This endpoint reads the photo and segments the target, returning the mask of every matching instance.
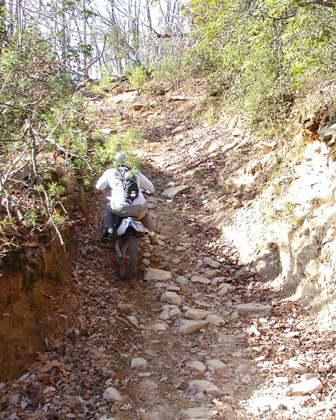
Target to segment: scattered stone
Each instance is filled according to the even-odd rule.
[[[298,362],[296,358],[292,358],[287,361],[287,365],[290,370],[299,373],[304,373],[306,372],[306,368]]]
[[[211,281],[207,278],[200,276],[196,276],[196,275],[191,277],[191,281],[194,283],[198,283],[208,285]]]
[[[204,258],[204,263],[213,268],[217,269],[221,267],[221,263],[220,263],[216,261],[215,261],[209,257],[205,257],[207,258]]]
[[[167,310],[164,309],[159,316],[159,318],[165,321],[169,320],[170,318],[170,316]]]
[[[211,360],[206,360],[206,362],[205,363],[208,368],[213,368],[213,370],[217,371],[221,371],[227,368],[226,364],[220,360],[216,359],[209,359]]]
[[[217,315],[211,314],[210,314],[206,317],[206,321],[210,324],[217,326],[223,326],[225,323],[224,319]]]
[[[250,313],[256,312],[257,313],[269,313],[272,307],[269,305],[264,305],[257,303],[247,303],[245,304],[239,304],[234,306],[235,309],[242,315],[246,315]]]
[[[214,278],[213,279],[212,281],[216,283],[220,283],[225,282],[225,280],[226,278],[222,276],[218,276]]]
[[[182,252],[186,251],[186,248],[183,246],[178,246],[174,249],[178,252]]]
[[[182,320],[180,328],[180,332],[186,335],[196,332],[207,326],[208,322],[206,321],[198,321]]]
[[[207,278],[213,278],[217,276],[218,276],[219,272],[219,270],[217,269],[212,269],[208,268],[204,270],[203,276]]]
[[[162,196],[166,198],[172,198],[182,191],[189,189],[189,187],[188,185],[185,185],[181,186],[175,186],[167,188],[166,190],[162,192]]]
[[[179,285],[183,286],[187,284],[188,283],[188,279],[186,277],[182,276],[178,276],[176,279],[176,281]]]
[[[306,373],[302,375],[301,376],[301,381],[306,381],[310,379],[315,378],[317,377],[315,373],[311,372],[310,373]]]
[[[145,379],[141,381],[139,385],[141,388],[145,390],[152,391],[158,388],[158,385],[153,381],[149,379]]]
[[[163,309],[169,312],[173,309],[179,308],[177,307],[179,306],[172,304],[167,304],[163,306]]]
[[[320,380],[316,377],[312,378],[293,385],[289,386],[287,393],[287,395],[309,395],[322,390],[323,389],[323,385]]]
[[[148,378],[152,376],[152,373],[150,372],[138,372],[138,377],[144,378]]]
[[[165,302],[169,304],[171,304],[179,306],[182,304],[182,299],[176,292],[166,291],[167,292],[163,293],[160,299],[161,302]]]
[[[127,316],[126,319],[134,326],[138,327],[139,325],[139,323],[136,317],[132,316]]]
[[[203,392],[209,395],[219,395],[222,393],[221,391],[216,385],[209,381],[205,380],[192,380],[189,384],[189,393],[196,394],[200,392]]]
[[[144,280],[149,281],[166,281],[171,279],[172,277],[171,272],[168,272],[160,269],[152,268],[147,268],[145,271],[145,273]]]
[[[207,308],[211,308],[211,305],[209,303],[202,301],[196,301],[195,304],[200,307]]]
[[[137,358],[133,358],[131,361],[131,368],[136,369],[145,369],[147,366],[147,362],[144,358],[138,357]]]
[[[180,318],[181,314],[181,312],[179,308],[177,307],[172,309],[171,309],[169,313],[170,320],[171,318],[172,320]]]
[[[167,325],[162,323],[158,323],[153,323],[148,325],[146,329],[149,331],[165,331],[167,329]]]
[[[187,362],[187,366],[192,368],[202,373],[204,373],[206,370],[206,366],[205,364],[201,362],[196,360],[191,360],[193,361]]]
[[[232,286],[230,284],[226,283],[222,283],[219,287],[218,294],[219,296],[223,296],[227,294],[232,290]]]
[[[179,292],[181,290],[179,286],[174,285],[170,285],[167,287],[167,291]]]
[[[209,315],[209,311],[200,309],[188,309],[185,314],[186,317],[195,320],[200,320],[204,319]]]
[[[124,401],[124,399],[117,389],[112,387],[108,387],[104,392],[103,394],[103,398],[108,401],[111,402],[120,402]]]
[[[149,260],[146,258],[144,258],[142,262],[145,266],[149,266],[151,264]]]
[[[323,129],[318,130],[318,135],[319,133],[320,138],[324,140],[331,139],[332,135],[336,132],[336,123],[333,124],[322,128]]]

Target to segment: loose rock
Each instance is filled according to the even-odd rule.
[[[171,273],[160,269],[153,268],[149,268],[145,270],[145,275],[144,279],[147,281],[166,281],[171,279],[172,277]]]
[[[180,327],[180,332],[181,332],[185,335],[187,335],[198,331],[207,326],[208,322],[206,321],[195,321],[183,320]]]
[[[208,257],[207,257],[205,258],[204,259],[204,263],[213,268],[220,268],[221,265],[222,264]]]
[[[198,283],[208,285],[211,281],[207,278],[199,276],[195,276],[197,275],[191,277],[191,281],[194,283]]]
[[[206,370],[206,365],[200,361],[194,360],[193,361],[187,362],[187,366],[188,366],[202,373],[204,373]]]
[[[234,306],[235,309],[242,315],[246,315],[250,313],[256,312],[257,313],[269,313],[272,307],[269,305],[264,305],[257,303],[247,303],[245,304],[239,304]]]
[[[209,395],[215,396],[216,395],[220,395],[221,391],[216,385],[209,381],[205,380],[192,380],[189,384],[189,392],[194,393],[204,392]]]
[[[323,389],[323,385],[319,379],[315,377],[299,383],[298,384],[294,384],[290,386],[287,392],[287,395],[306,395],[313,394],[313,393],[321,391]]]
[[[110,387],[109,387],[104,391],[103,396],[103,398],[108,401],[111,402],[122,402],[124,399],[116,388]]]
[[[166,291],[167,292],[163,293],[160,299],[161,302],[165,302],[171,304],[179,306],[182,304],[182,299],[176,292]]]

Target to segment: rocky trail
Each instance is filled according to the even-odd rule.
[[[0,383],[0,418],[11,419],[181,420],[186,419],[317,419],[336,418],[334,336],[328,333],[320,334],[313,318],[298,304],[288,299],[279,291],[270,288],[267,283],[247,266],[241,266],[235,249],[223,239],[204,200],[212,200],[204,192],[217,180],[216,157],[209,161],[181,146],[181,138],[175,135],[166,143],[162,128],[161,137],[154,130],[139,150],[143,165],[142,171],[155,183],[156,193],[149,200],[151,210],[161,230],[155,241],[145,237],[141,242],[141,255],[138,275],[129,281],[118,281],[115,276],[115,261],[112,246],[99,241],[99,228],[103,212],[103,201],[100,193],[93,192],[88,201],[89,211],[87,216],[81,216],[76,226],[78,254],[72,268],[72,277],[77,303],[74,326],[66,331],[65,335],[46,342],[46,350],[16,381]],[[200,167],[209,177],[191,185],[187,169]]]

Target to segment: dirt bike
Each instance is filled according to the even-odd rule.
[[[117,277],[121,279],[128,279],[136,274],[139,252],[139,246],[138,239],[149,234],[149,232],[143,225],[140,220],[133,217],[126,217],[124,218],[119,218],[116,229],[116,233],[112,239],[114,244],[118,262]]]

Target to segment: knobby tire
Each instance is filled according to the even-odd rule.
[[[138,256],[138,241],[136,237],[132,235],[126,235],[125,237],[120,239],[121,241],[123,257],[119,262],[117,273],[118,278],[123,279],[128,279],[132,277],[136,272],[137,268]]]

